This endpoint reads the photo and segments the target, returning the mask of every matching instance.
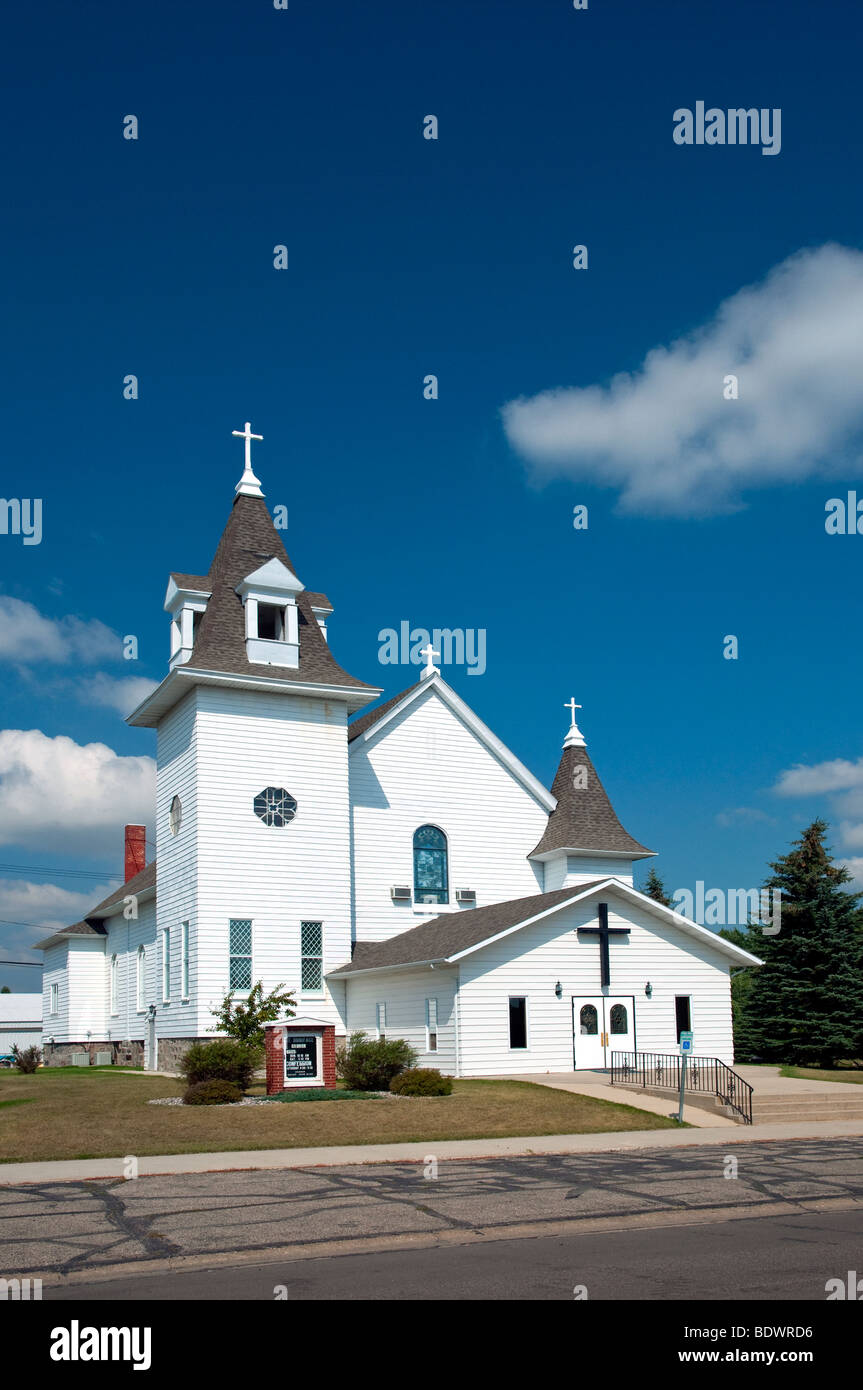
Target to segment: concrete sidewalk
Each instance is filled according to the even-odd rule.
[[[863,1121],[840,1121],[745,1125],[734,1124],[729,1128],[651,1130],[434,1142],[343,1146],[148,1156],[138,1157],[135,1177],[242,1170],[288,1169],[407,1162],[421,1163],[432,1155],[437,1161],[549,1154],[583,1154],[735,1144],[774,1140],[863,1137]],[[30,1183],[124,1178],[126,1159],[120,1158],[0,1164],[0,1187]]]

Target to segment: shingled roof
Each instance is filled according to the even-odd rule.
[[[295,572],[263,498],[241,494],[236,497],[208,575],[200,578],[212,595],[201,618],[188,667],[222,673],[256,675],[272,680],[345,686],[375,694],[375,688],[347,674],[334,659],[311,607],[330,606],[324,594],[301,592],[297,597],[299,625],[299,667],[291,668],[247,661],[243,604],[235,589],[239,582],[274,557]]]
[[[541,894],[444,914],[382,942],[357,942],[351,962],[328,974],[340,975],[393,966],[444,961],[578,895],[586,893],[607,879],[603,878]]]
[[[150,864],[113,891],[95,907],[91,911],[84,920],[61,929],[36,944],[34,949],[43,949],[55,944],[70,936],[91,936],[102,937],[107,934],[107,928],[101,924],[100,917],[110,915],[110,910],[131,895],[139,894],[156,887],[156,863],[154,859]]]
[[[372,709],[353,719],[348,726],[348,742],[352,741],[372,727],[386,714],[398,705],[415,687],[411,686],[405,690],[376,706]]]
[[[565,849],[628,853],[640,857],[654,854],[635,839],[622,827],[584,745],[565,745],[551,791],[557,802],[556,808],[550,813],[544,834],[529,857]]]

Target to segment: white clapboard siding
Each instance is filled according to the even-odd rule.
[[[573,1069],[572,998],[601,994],[598,938],[577,938],[576,926],[597,926],[596,900],[567,908],[465,957],[460,963],[459,1014],[460,1072],[466,1076]],[[630,938],[611,941],[611,994],[634,996],[637,1050],[677,1053],[675,995],[690,995],[696,1054],[733,1062],[728,961],[708,942],[702,942],[618,897],[609,888],[604,896],[609,906],[609,926],[630,926]],[[508,999],[522,995],[528,999],[528,1048],[523,1050],[509,1049]],[[563,993],[559,1000],[554,993],[558,980]],[[644,994],[648,980],[652,986],[652,998]]]
[[[200,688],[196,688],[174,707],[159,724],[157,746],[156,844],[157,848],[157,919],[153,933],[144,940],[147,984],[146,1004],[156,1004],[158,1037],[194,1037],[203,1035],[213,1024],[208,1014],[203,1021],[196,991],[197,973],[198,876],[199,822],[199,752],[198,731]],[[181,999],[180,976],[181,931],[184,920],[190,922],[190,998]],[[163,926],[169,929],[171,973],[169,1003],[162,1002],[161,954]],[[180,798],[183,813],[179,831],[175,836],[170,829],[170,806],[175,795]],[[135,1009],[136,1036],[143,1037],[143,1018]],[[134,957],[130,962],[129,978],[134,992]]]
[[[58,1031],[46,1026],[46,1032],[52,1033],[57,1041],[69,1040],[86,1041],[88,1032],[95,1041],[106,1037],[105,937],[70,938],[67,967],[68,981],[67,1038],[63,1039]]]
[[[391,902],[391,886],[413,886],[413,834],[419,826],[430,823],[444,831],[448,840],[450,905],[455,906],[456,889],[475,889],[478,906],[543,891],[542,865],[532,865],[526,857],[538,842],[547,823],[547,811],[433,690],[429,690],[369,740],[359,738],[350,745],[355,931],[357,941],[385,940],[428,919],[411,905]]]
[[[449,968],[381,972],[370,976],[359,974],[346,980],[347,990],[346,1026],[348,1032],[362,1031],[377,1037],[377,1004],[386,1004],[386,1037],[407,1040],[419,1055],[416,1066],[436,1068],[446,1074],[456,1074],[455,1000],[457,972]],[[433,1053],[426,1051],[426,1001],[430,998],[437,998],[438,1020],[438,1050]]]
[[[268,990],[281,983],[296,992],[298,1011],[341,1025],[339,1012],[325,985],[324,993],[301,994],[300,929],[302,920],[323,922],[325,972],[350,960],[350,843],[346,709],[342,701],[277,693],[201,687],[196,695],[195,758],[197,773],[196,911],[193,915],[197,1028],[200,1033],[212,1027],[211,1007],[219,1003],[229,988],[229,921],[234,918],[253,921],[252,976]],[[266,826],[253,812],[254,797],[269,787],[284,788],[299,803],[295,819],[285,827]],[[172,790],[166,777],[160,795],[167,812]],[[178,928],[182,912],[173,911],[170,926]],[[159,1035],[171,1035],[167,1023],[159,1024]],[[165,921],[160,897],[159,926]]]
[[[631,885],[633,880],[632,860],[608,855],[572,855],[560,854],[545,862],[545,886],[544,891],[549,892],[559,888],[588,882],[605,877],[615,877]]]
[[[144,1022],[148,1005],[160,1002],[156,987],[160,982],[156,945],[156,917],[155,902],[151,899],[138,905],[138,917],[125,920],[122,911],[103,921],[109,932],[105,943],[105,967],[104,986],[105,1012],[108,1031],[106,1038],[112,1041],[145,1040]],[[143,966],[144,973],[143,1008],[137,1009],[137,958],[139,945],[144,947]],[[111,962],[114,953],[117,957],[117,996],[116,1009],[112,1011],[110,984]]]
[[[69,1001],[68,945],[65,940],[43,950],[42,990],[43,994],[43,1035],[54,1037],[59,1041],[70,1041],[68,1029]],[[51,984],[58,985],[58,999],[56,1012],[51,1012]]]

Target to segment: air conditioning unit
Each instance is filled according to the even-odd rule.
[[[410,887],[404,887],[392,886],[390,892],[392,901],[399,902],[411,901],[412,895]]]
[[[95,1066],[108,1066],[112,1065],[113,1059],[111,1051],[97,1051],[95,1055]]]
[[[86,1067],[90,1065],[90,1057],[88,1052],[73,1052],[71,1055],[71,1065],[78,1067]]]
[[[457,903],[472,904],[476,904],[476,890],[465,889],[456,891],[456,899]]]

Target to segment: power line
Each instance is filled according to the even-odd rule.
[[[111,881],[119,878],[119,873],[107,871],[91,871],[73,868],[54,867],[35,865],[21,865],[0,863],[0,873],[13,873],[40,874],[50,876],[71,877],[85,879],[94,879]]]
[[[0,958],[0,968],[8,965],[15,966],[27,966],[43,968],[43,962],[37,962],[11,961]]]

